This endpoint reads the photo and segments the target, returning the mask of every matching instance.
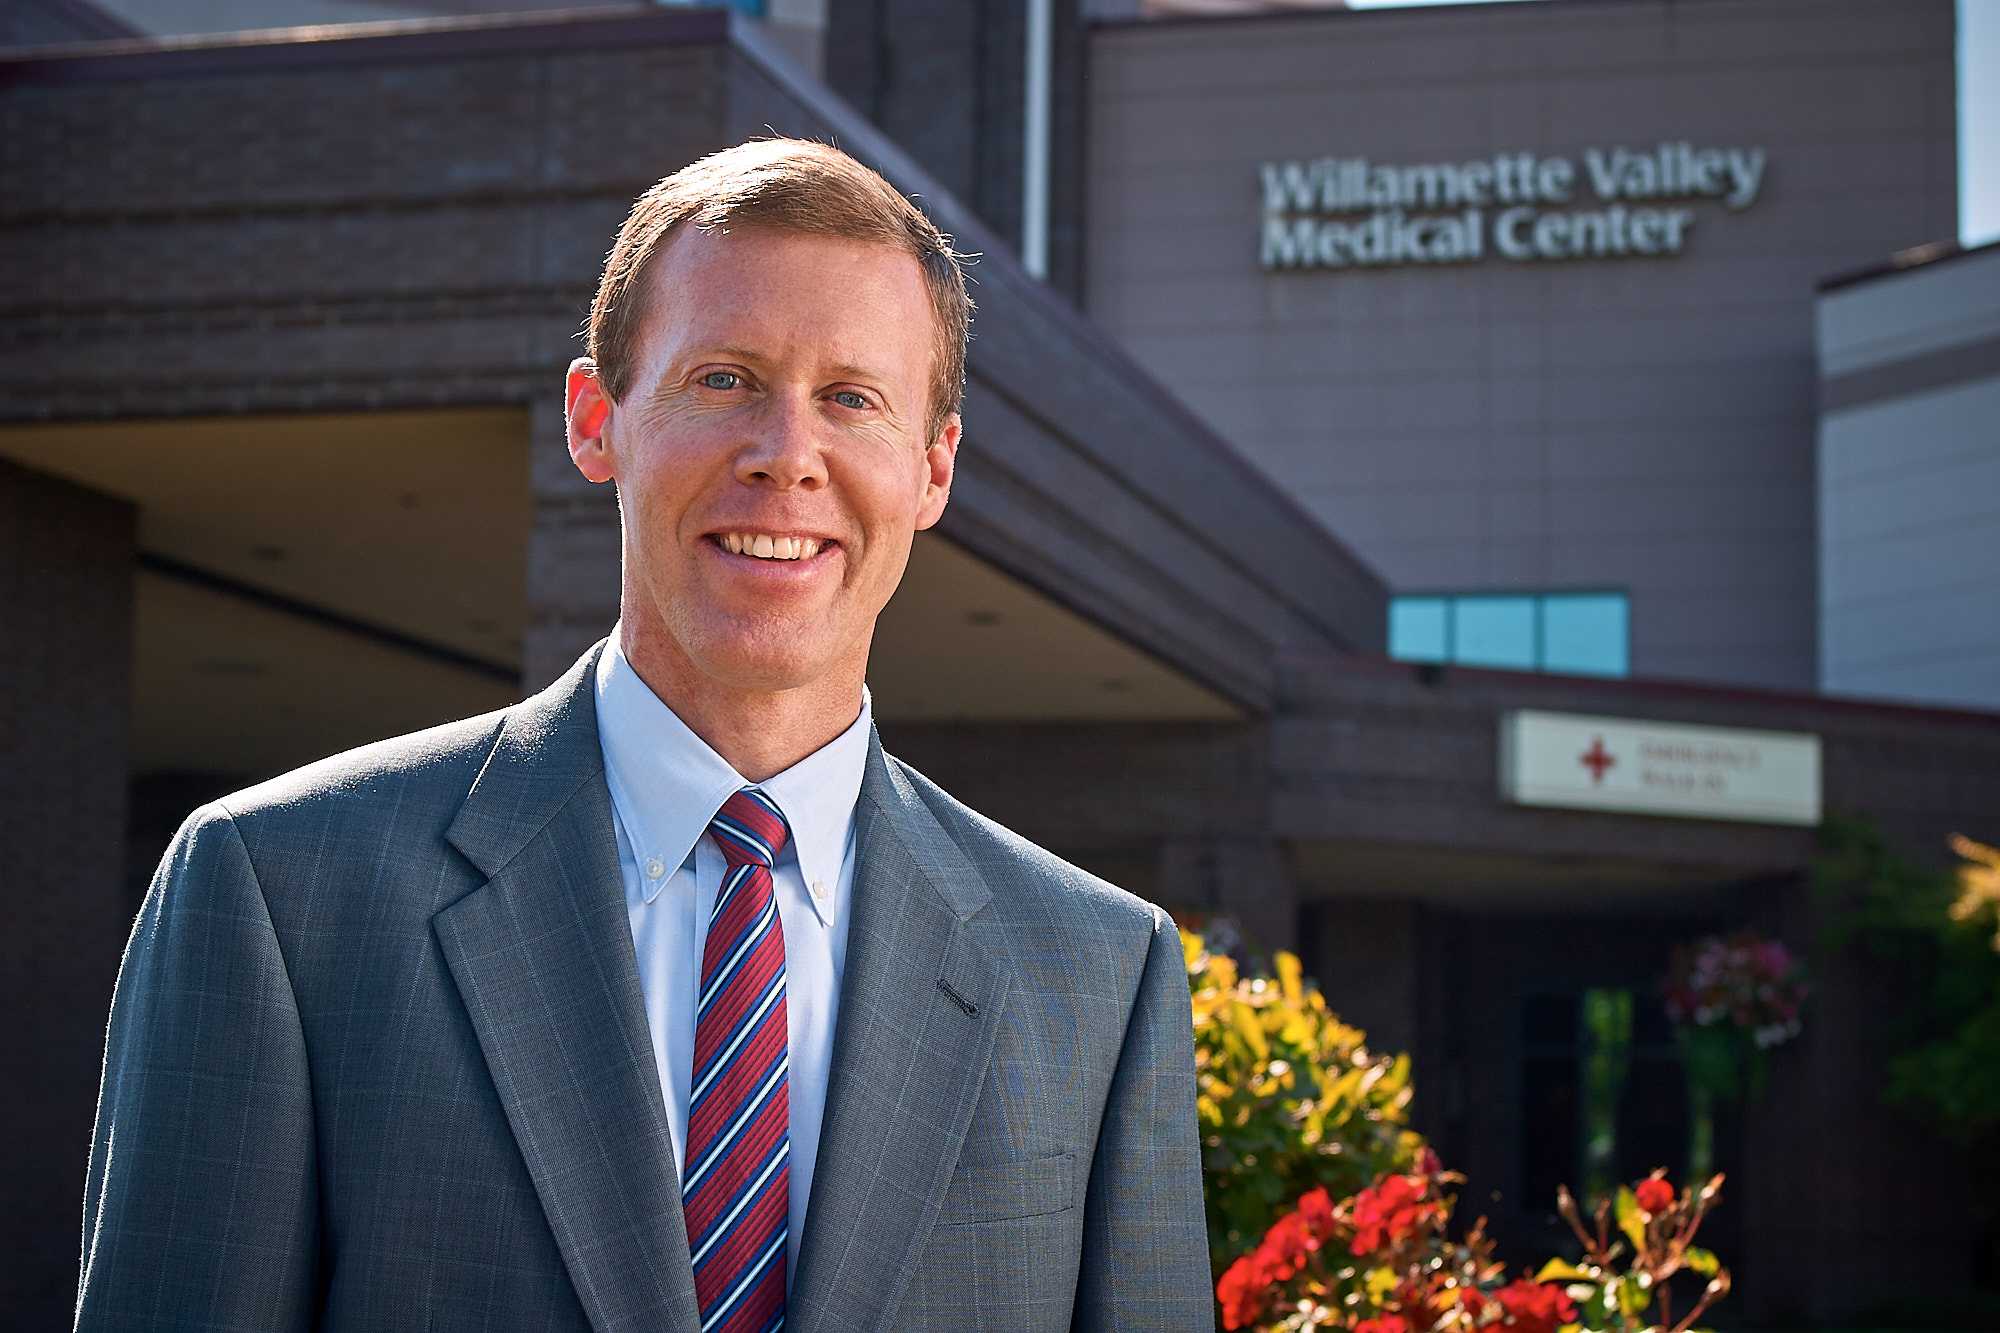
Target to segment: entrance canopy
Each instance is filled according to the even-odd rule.
[[[1226,718],[1269,710],[1280,648],[1380,650],[1385,593],[1372,573],[1016,263],[1002,244],[872,127],[794,67],[752,25],[725,11],[597,14],[388,24],[218,38],[97,43],[0,57],[0,100],[19,137],[0,170],[12,298],[0,332],[0,454],[141,503],[147,604],[222,617],[281,614],[273,598],[224,600],[223,579],[422,642],[438,689],[494,697],[506,667],[529,688],[550,678],[616,617],[617,543],[612,497],[573,476],[562,449],[560,384],[609,239],[631,200],[657,178],[714,149],[770,131],[839,142],[918,200],[979,261],[961,476],[939,541],[924,541],[902,600],[885,621],[875,674],[885,715],[927,719]],[[368,671],[342,674],[358,700]]]

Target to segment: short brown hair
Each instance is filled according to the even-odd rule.
[[[608,257],[587,325],[586,353],[596,362],[598,380],[610,399],[622,401],[636,372],[633,362],[650,303],[644,278],[653,258],[683,222],[705,231],[717,227],[753,227],[885,245],[913,256],[920,264],[935,317],[934,357],[925,443],[934,442],[946,419],[960,409],[971,308],[960,256],[931,220],[878,174],[838,149],[816,142],[779,138],[750,141],[701,159],[658,182],[640,197],[627,217]]]

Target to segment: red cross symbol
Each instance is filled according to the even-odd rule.
[[[1592,772],[1594,784],[1601,786],[1605,771],[1614,766],[1617,761],[1615,757],[1606,751],[1601,737],[1594,737],[1591,748],[1579,757],[1579,762]]]

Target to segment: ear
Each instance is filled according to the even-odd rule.
[[[929,529],[941,519],[947,505],[955,467],[956,452],[962,435],[962,422],[959,414],[954,413],[945,422],[936,439],[927,451],[924,460],[927,471],[926,487],[915,525],[918,530]]]
[[[587,356],[572,361],[566,376],[567,430],[568,451],[577,469],[592,483],[601,483],[615,478],[615,466],[603,434],[613,406],[598,378],[595,363]]]

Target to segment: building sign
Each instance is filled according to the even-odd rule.
[[[1368,267],[1475,262],[1491,256],[1516,262],[1682,254],[1699,217],[1693,201],[1718,200],[1728,211],[1748,208],[1758,196],[1768,160],[1764,149],[1700,147],[1679,140],[1645,148],[1588,148],[1579,159],[1514,152],[1463,162],[1380,166],[1363,157],[1329,157],[1307,162],[1264,163],[1261,170],[1264,203],[1259,262],[1264,269]]]
[[[1656,723],[1632,719],[1520,710],[1502,716],[1500,789],[1503,799],[1515,804],[1816,826],[1821,815],[1820,739],[1812,734]]]

